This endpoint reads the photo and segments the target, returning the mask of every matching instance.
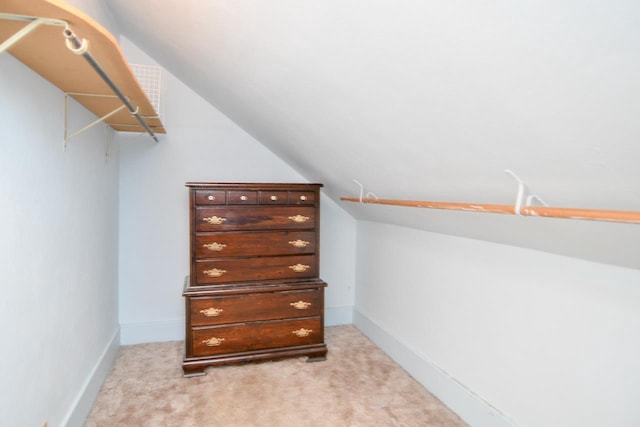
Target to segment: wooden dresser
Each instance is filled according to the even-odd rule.
[[[206,366],[243,362],[269,360],[285,357],[308,356],[309,361],[324,360],[327,352],[324,336],[324,288],[328,285],[319,278],[319,220],[320,184],[189,183],[190,201],[190,228],[191,268],[184,287],[186,324],[185,355],[183,362],[184,377],[203,375]]]

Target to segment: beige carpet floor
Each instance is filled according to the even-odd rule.
[[[465,426],[465,423],[411,377],[353,326],[326,327],[326,340],[329,350],[327,361],[306,364],[306,358],[285,359],[280,361],[208,368],[206,376],[183,379],[181,367],[183,342],[155,343],[121,347],[113,367],[86,422],[85,427],[117,426],[121,427],[164,426],[196,427],[237,426],[283,427],[390,426]]]

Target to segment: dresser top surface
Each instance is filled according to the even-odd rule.
[[[263,190],[268,189],[275,190],[279,189],[283,190],[310,189],[317,189],[324,185],[320,183],[252,183],[230,182],[186,182],[185,186],[192,188],[209,188],[232,189],[248,189]]]

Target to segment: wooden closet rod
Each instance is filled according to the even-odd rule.
[[[538,216],[558,218],[577,219],[614,222],[635,223],[640,223],[640,211],[634,211],[600,210],[588,209],[562,208],[539,206],[523,206],[520,211],[520,215],[527,216]],[[343,201],[411,207],[480,212],[508,214],[517,215],[516,207],[511,205],[482,204],[468,203],[442,202],[384,199],[348,197],[340,197]]]

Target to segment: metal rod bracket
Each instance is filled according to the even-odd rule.
[[[353,178],[353,182],[354,182],[358,185],[360,189],[360,193],[359,198],[360,202],[363,203],[365,198],[371,198],[378,199],[378,198],[375,194],[371,192],[367,192],[365,196],[364,193],[364,186],[358,181],[354,179]]]
[[[544,206],[549,206],[542,198],[534,194],[528,195],[528,188],[524,183],[512,170],[507,169],[503,171],[511,176],[518,184],[518,190],[515,204],[514,209],[514,213],[521,216],[523,215],[522,211],[523,207],[529,207],[534,199]]]

